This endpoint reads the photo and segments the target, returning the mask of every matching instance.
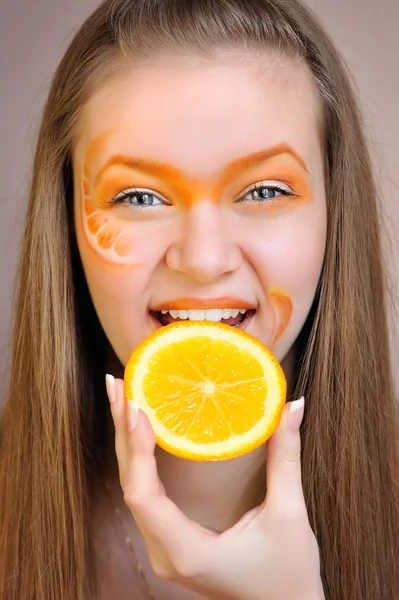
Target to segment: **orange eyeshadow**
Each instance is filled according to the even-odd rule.
[[[208,180],[203,182],[185,176],[174,166],[150,160],[120,154],[109,157],[92,179],[97,192],[96,196],[98,201],[105,204],[116,194],[129,187],[157,187],[161,182],[163,186],[170,184],[171,197],[180,197],[187,206],[204,199],[209,202],[215,203],[219,202],[226,188],[239,180],[240,175],[243,184],[241,190],[253,183],[268,179],[280,180],[290,186],[298,197],[296,201],[307,201],[311,199],[312,189],[309,172],[302,158],[291,147],[283,143],[278,145],[235,160],[231,164],[224,168],[219,179]],[[85,176],[98,154],[97,146],[103,142],[109,131],[93,142],[88,151],[85,166]],[[132,172],[145,176],[152,184],[148,183],[137,185],[132,178]],[[108,170],[112,170],[112,177],[107,175]]]
[[[205,201],[217,204],[225,191],[225,186],[232,184],[224,178],[218,182],[201,182],[197,180],[185,178],[175,173],[169,175],[168,179],[161,179],[162,171],[158,179],[156,167],[152,173],[141,173],[133,168],[120,164],[112,164],[107,169],[112,172],[107,176],[104,172],[96,188],[96,201],[105,208],[110,200],[120,192],[131,187],[153,188],[157,192],[161,183],[170,200],[173,196],[183,199],[185,205],[190,206],[199,201]],[[241,176],[240,192],[253,183],[269,180],[276,180],[286,184],[299,197],[293,198],[286,197],[285,201],[308,202],[312,197],[312,188],[309,176],[289,155],[279,155],[269,159],[267,163],[251,168]],[[236,174],[237,181],[234,185],[234,189],[238,190],[239,174],[238,170]],[[234,171],[232,168],[229,172],[230,176],[234,181]]]
[[[104,177],[102,182],[95,187],[95,198],[98,205],[103,208],[107,208],[111,200],[118,194],[125,190],[132,188],[147,188],[154,189],[155,193],[159,187],[159,182],[154,177],[138,174],[124,167],[113,167],[112,172],[108,177]]]

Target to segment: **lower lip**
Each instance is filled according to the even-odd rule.
[[[246,329],[254,317],[256,313],[256,309],[252,311],[247,311],[247,312],[243,321],[237,327],[231,326],[231,327],[244,330]],[[154,315],[150,312],[149,311],[149,316],[152,323],[156,330],[157,329],[163,327],[163,326]],[[181,321],[185,321],[189,321],[188,319],[182,319]],[[181,320],[177,320],[174,322],[181,322],[179,321]],[[199,321],[191,321],[194,323]],[[212,322],[210,321],[206,321],[207,323]]]

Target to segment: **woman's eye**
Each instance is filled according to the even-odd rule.
[[[148,191],[142,191],[134,189],[130,189],[122,192],[116,196],[111,200],[111,205],[116,205],[121,204],[139,207],[146,207],[163,205],[167,205],[167,203],[161,199],[155,194]]]
[[[249,201],[256,202],[266,202],[278,198],[282,196],[296,196],[293,192],[286,188],[282,186],[278,185],[254,185],[246,192],[240,197],[238,201],[241,202]]]

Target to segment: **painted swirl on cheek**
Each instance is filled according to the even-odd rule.
[[[112,210],[101,207],[101,203],[93,188],[93,172],[98,163],[102,151],[109,136],[109,132],[95,139],[88,149],[83,170],[81,213],[82,217],[82,224],[86,239],[89,245],[96,253],[100,257],[108,262],[124,265],[141,266],[136,261],[134,254],[135,248],[130,224],[119,220],[112,214]]]
[[[293,300],[290,294],[281,290],[276,290],[276,289],[269,292],[269,297],[276,311],[277,317],[277,325],[272,344],[275,345],[283,335],[290,323],[293,311]]]

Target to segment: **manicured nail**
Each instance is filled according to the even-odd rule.
[[[138,419],[138,406],[136,402],[132,400],[128,400],[127,403],[127,428],[129,432],[131,432],[136,428]]]
[[[111,374],[106,374],[106,387],[107,393],[110,403],[114,403],[116,399],[116,391],[115,380],[114,376],[110,375]]]
[[[297,431],[301,424],[303,418],[304,410],[304,399],[303,395],[300,399],[290,402],[289,413],[289,420],[288,427],[293,431]]]

